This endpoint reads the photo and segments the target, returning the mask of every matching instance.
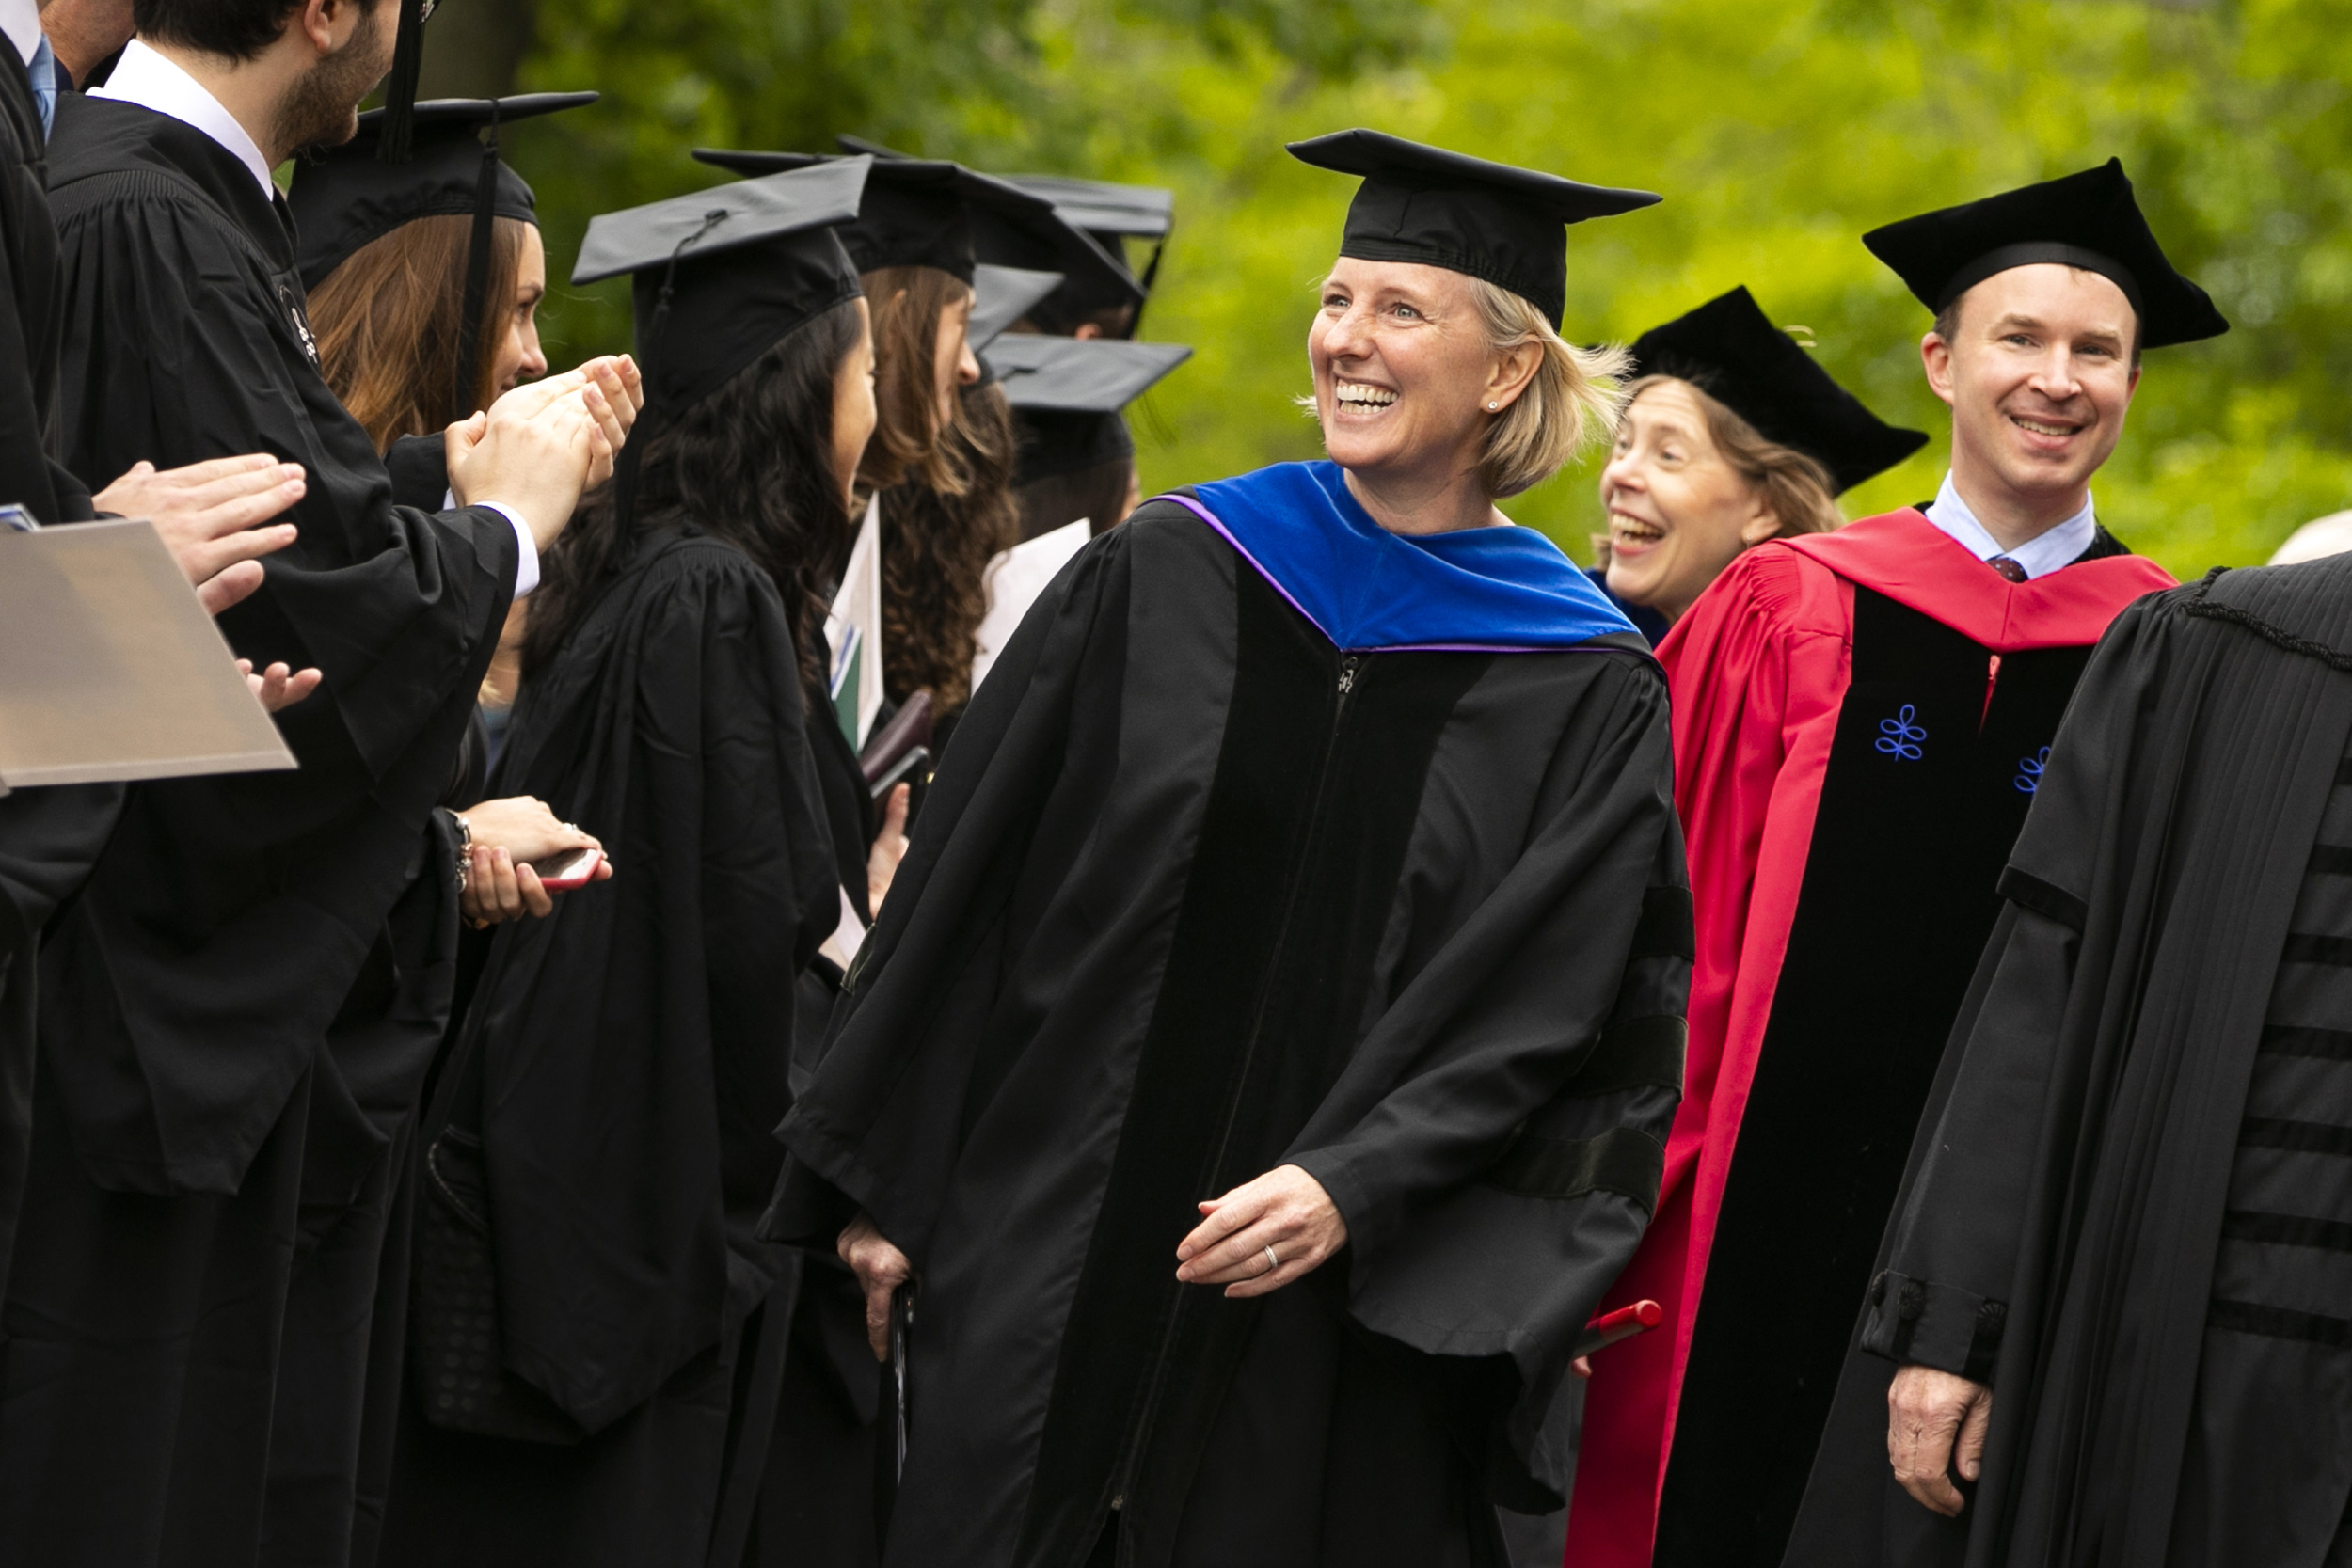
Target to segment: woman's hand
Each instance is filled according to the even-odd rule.
[[[838,1238],[837,1253],[854,1273],[865,1296],[866,1326],[870,1346],[878,1361],[887,1361],[889,1355],[891,1307],[895,1291],[912,1277],[912,1264],[902,1252],[882,1236],[872,1218],[861,1212]]]
[[[553,901],[529,863],[575,849],[601,847],[599,841],[571,824],[561,822],[544,803],[532,798],[522,797],[485,801],[458,814],[473,836],[468,873],[460,912],[478,928],[522,917],[544,918],[553,909]],[[599,863],[592,879],[606,880],[613,874],[608,859]]]
[[[878,920],[881,909],[909,846],[905,829],[911,796],[911,785],[902,783],[894,787],[887,800],[883,824],[869,851],[868,873],[869,911]]]
[[[314,668],[293,672],[282,662],[271,664],[262,673],[255,674],[250,659],[239,658],[236,663],[248,687],[266,712],[274,714],[305,699],[314,691],[323,680],[323,673]]]
[[[1265,1294],[1306,1275],[1347,1243],[1346,1224],[1320,1183],[1298,1165],[1284,1165],[1199,1207],[1205,1218],[1179,1245],[1177,1278],[1185,1283],[1226,1285],[1225,1296],[1238,1300]]]

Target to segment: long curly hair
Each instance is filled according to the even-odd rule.
[[[643,453],[632,519],[621,525],[610,484],[592,496],[544,562],[541,584],[532,596],[522,657],[525,681],[548,665],[603,592],[626,567],[640,535],[688,521],[739,546],[772,579],[784,602],[806,685],[814,698],[825,691],[822,627],[832,589],[855,533],[833,464],[832,433],[835,385],[841,366],[861,338],[860,313],[853,298],[802,325],[649,441]]]
[[[1017,442],[1010,409],[1001,387],[992,382],[963,389],[941,441],[945,462],[964,479],[961,493],[936,490],[915,476],[882,494],[882,572],[885,689],[892,701],[904,702],[915,689],[930,689],[937,712],[952,713],[966,702],[978,626],[986,611],[985,574],[992,560],[1020,539],[1020,511],[1010,489]]]

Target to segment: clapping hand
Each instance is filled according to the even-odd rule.
[[[290,546],[298,535],[291,522],[261,527],[300,500],[307,490],[303,468],[295,464],[282,464],[265,452],[213,460],[162,471],[143,460],[92,499],[99,512],[151,520],[210,613],[216,614],[252,594],[264,578],[258,559]]]

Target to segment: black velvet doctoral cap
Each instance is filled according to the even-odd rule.
[[[1312,166],[1364,177],[1346,218],[1340,254],[1350,258],[1430,264],[1484,279],[1531,301],[1557,328],[1565,309],[1565,272],[1564,226],[1654,205],[1662,198],[1652,192],[1589,185],[1398,138],[1376,131],[1357,128],[1287,145],[1292,155]]]
[[[800,168],[847,156],[869,158],[872,166],[857,221],[842,229],[842,238],[862,273],[890,266],[929,266],[972,283],[977,261],[984,259],[976,244],[984,227],[992,225],[1041,225],[1053,222],[1050,203],[950,162],[883,157],[862,152],[835,155],[703,149],[692,153],[700,161],[751,175]]]
[[[646,421],[663,425],[817,315],[861,293],[857,269],[834,229],[857,217],[870,159],[852,158],[739,182],[593,218],[571,277],[575,285],[631,273],[639,355],[647,389]]]
[[[410,161],[388,164],[377,157],[386,110],[371,110],[358,116],[358,133],[346,144],[306,151],[296,161],[286,198],[297,230],[296,259],[305,290],[315,289],[337,266],[372,242],[414,220],[432,216],[474,214],[482,199],[485,148],[481,132],[493,131],[486,150],[495,158],[495,128],[597,102],[596,92],[520,94],[497,100],[449,99],[421,102],[413,107]],[[534,193],[511,167],[499,161],[491,169],[490,208],[493,215],[535,222]]]
[[[2147,224],[2119,158],[2102,166],[1883,226],[1864,235],[1864,244],[1898,275],[1924,305],[1938,313],[1970,288],[1996,273],[2023,265],[2054,262],[2098,273],[2120,286],[2139,318],[2142,348],[2155,348],[2218,336],[2230,326],[2202,289],[2174,270]]]
[[[1742,286],[1641,336],[1631,346],[1636,376],[1669,375],[1692,383],[1726,405],[1770,440],[1794,449],[1822,463],[1839,493],[1899,463],[1925,445],[1930,437],[1921,432],[1888,425],[1834,380],[1788,334],[1772,323]]]
[[[976,266],[974,283],[975,302],[968,327],[969,343],[976,353],[983,350],[1063,284],[1062,274],[1047,271],[1032,271],[980,262]]]
[[[1188,345],[1016,334],[1000,338],[985,356],[990,369],[1001,383],[1022,435],[1014,482],[1016,485],[1073,471],[1134,453],[1134,445],[1120,411],[1193,355]]]

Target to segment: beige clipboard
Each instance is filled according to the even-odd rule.
[[[296,768],[295,760],[234,665],[234,657],[152,525],[143,520],[111,520],[20,533],[0,529],[0,792],[16,788]]]

